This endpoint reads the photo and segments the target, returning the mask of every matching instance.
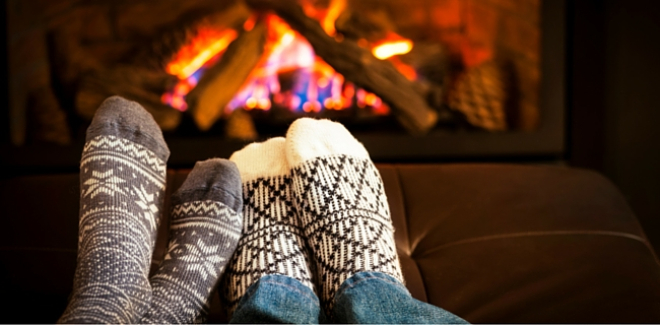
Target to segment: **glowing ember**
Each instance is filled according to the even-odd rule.
[[[255,25],[257,20],[257,16],[254,14],[253,14],[244,22],[243,27],[243,28],[245,31],[249,31],[253,29]]]
[[[396,69],[408,79],[413,80],[417,79],[417,73],[414,68],[402,62],[398,59],[397,55],[405,54],[411,51],[413,46],[413,42],[393,32],[389,32],[384,40],[378,42],[371,47],[372,54],[377,58],[383,60],[389,60],[394,65]],[[361,46],[367,47],[366,44]],[[366,42],[366,39],[361,41]]]
[[[412,48],[413,43],[409,40],[399,40],[401,41],[388,42],[384,43],[373,48],[372,51],[375,57],[382,60],[387,59],[395,55],[398,55],[408,53]]]

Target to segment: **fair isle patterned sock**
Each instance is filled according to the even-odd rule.
[[[303,118],[295,121],[287,131],[286,148],[287,158],[292,170],[294,205],[298,212],[316,268],[320,296],[327,314],[331,314],[335,292],[346,279],[359,272],[372,271],[385,273],[403,282],[394,240],[389,208],[382,181],[366,150],[341,124],[325,120]]]
[[[157,273],[150,279],[153,290],[152,306],[141,322],[147,323],[200,323],[205,321],[211,294],[229,259],[235,251],[242,229],[242,196],[240,175],[234,163],[223,159],[211,159],[206,161],[197,163],[181,187],[172,197],[173,207],[171,215],[169,250]]]
[[[163,205],[166,176],[166,163],[169,153],[161,132],[153,117],[138,104],[119,97],[111,97],[104,101],[97,111],[87,133],[87,141],[82,155],[80,177],[81,187],[78,256],[72,296],[66,309],[58,322],[67,323],[136,323],[150,305],[152,292],[148,277],[160,211]]]
[[[314,291],[309,264],[301,229],[293,212],[290,191],[291,178],[284,151],[285,139],[280,137],[271,139],[263,143],[254,143],[233,154],[230,159],[236,163],[240,172],[243,184],[244,210],[244,224],[243,235],[227,270],[224,298],[231,314],[235,310],[236,305],[249,287],[263,276],[270,274],[279,274],[293,277]]]

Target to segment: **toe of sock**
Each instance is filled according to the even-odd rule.
[[[164,140],[162,132],[152,115],[148,112],[137,102],[131,101],[119,96],[113,96],[106,99],[97,110],[90,126],[87,131],[87,141],[99,135],[111,135],[129,140],[144,146],[152,151],[164,160],[167,160],[170,152]]]
[[[242,194],[241,179],[236,164],[226,159],[214,158],[196,163],[192,171],[191,171],[182,185],[173,196],[173,204],[176,205],[186,202],[210,200],[223,203],[235,211],[242,211]]]
[[[251,181],[259,178],[272,177],[289,174],[289,167],[285,153],[285,139],[282,137],[276,137],[260,143],[253,143],[248,145],[242,149],[232,154],[230,160],[236,163],[240,172],[241,178],[243,182]]]
[[[292,123],[286,135],[286,154],[289,164],[294,167],[307,161],[319,157],[333,155],[346,155],[364,159],[369,159],[368,153],[362,144],[354,138],[351,134],[342,124],[328,120],[319,120],[308,118],[300,118]]]

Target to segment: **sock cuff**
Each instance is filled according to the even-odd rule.
[[[321,120],[317,120],[309,118],[300,118],[293,122],[287,131],[286,140],[286,157],[291,167],[296,167],[309,160],[320,157],[334,155],[345,155],[363,159],[369,159],[369,154],[362,144],[354,138],[351,134],[342,124],[325,119]]]
[[[175,206],[186,202],[210,200],[217,202],[221,202],[236,212],[242,211],[242,192],[241,181],[238,169],[235,163],[225,159],[214,158],[203,161],[197,162],[180,188],[176,191],[172,197],[172,202]]]
[[[243,183],[255,180],[259,178],[264,178],[287,175],[290,173],[285,152],[285,139],[282,137],[276,137],[260,143],[252,143],[240,150],[232,154],[230,161],[234,162],[237,166]]]
[[[141,145],[149,149],[160,159],[166,162],[169,157],[170,152],[163,137],[161,129],[155,121],[152,115],[143,108],[139,103],[125,99],[119,96],[113,96],[106,99],[100,106],[96,112],[86,134],[86,142],[98,136],[107,135],[114,136],[132,141]]]

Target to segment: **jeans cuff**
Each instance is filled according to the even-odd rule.
[[[313,301],[318,301],[318,297],[316,295],[313,290],[303,284],[298,280],[292,277],[286,275],[280,274],[270,274],[263,276],[256,282],[249,287],[248,288],[244,297],[252,295],[256,291],[260,284],[269,284],[279,286],[291,291],[297,292],[306,298]],[[318,302],[315,303],[318,305]]]
[[[360,272],[353,275],[343,282],[339,289],[335,294],[335,298],[341,295],[344,291],[349,289],[363,282],[368,281],[382,281],[387,283],[398,287],[408,294],[408,296],[412,296],[411,295],[405,286],[400,282],[393,277],[387,274],[381,272],[369,271]]]

